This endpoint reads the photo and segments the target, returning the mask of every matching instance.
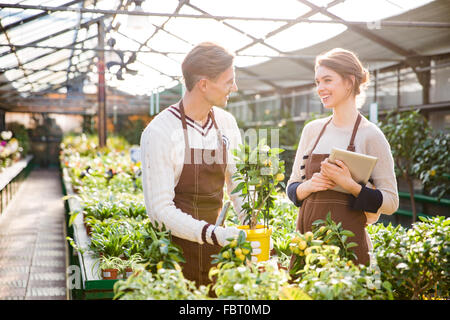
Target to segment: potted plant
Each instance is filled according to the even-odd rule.
[[[123,273],[124,278],[127,278],[132,275],[137,265],[143,262],[143,260],[140,254],[135,254],[125,260],[123,260]]]
[[[115,225],[111,225],[104,229],[104,233],[93,232],[91,236],[91,241],[89,245],[89,249],[94,255],[101,256],[112,256],[121,257],[123,256],[128,242],[131,236],[127,234],[120,233],[121,231]]]
[[[272,230],[268,225],[269,215],[271,211],[275,206],[275,199],[277,195],[277,189],[278,185],[284,186],[284,161],[280,161],[278,155],[285,150],[277,148],[270,148],[265,142],[263,138],[256,147],[252,149],[247,143],[241,144],[233,153],[236,163],[236,172],[233,177],[238,184],[232,193],[240,192],[244,202],[241,209],[245,212],[246,217],[244,221],[247,224],[239,227],[247,233],[247,241],[259,241],[261,252],[257,257],[258,261],[264,261],[269,259],[270,243],[270,237]],[[264,222],[260,223],[261,217]]]
[[[123,272],[124,266],[124,260],[118,257],[110,256],[102,256],[98,261],[100,274],[101,274],[102,279],[118,279],[120,274]]]

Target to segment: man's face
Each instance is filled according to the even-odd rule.
[[[238,90],[237,86],[235,82],[235,77],[234,66],[231,66],[227,69],[214,80],[206,79],[207,83],[207,88],[205,92],[205,99],[212,105],[221,107],[225,107],[229,98],[230,93]]]

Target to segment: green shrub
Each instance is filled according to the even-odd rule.
[[[351,261],[339,256],[340,249],[335,246],[324,245],[317,248],[316,253],[311,253],[306,256],[306,265],[301,271],[301,276],[295,280],[301,290],[310,296],[313,300],[380,300],[393,299],[390,282],[381,280],[379,272],[372,268],[361,265],[357,266]]]
[[[415,163],[412,168],[413,172],[418,176],[424,186],[429,189],[430,195],[439,197],[437,199],[450,196],[450,133],[441,131],[427,137],[424,142],[417,147],[415,155]]]
[[[141,268],[134,272],[127,280],[119,280],[114,285],[114,299],[127,300],[147,300],[151,299],[160,300],[186,300],[207,299],[207,287],[203,286],[197,288],[194,282],[185,279],[181,271],[165,269],[161,269],[155,274]]]
[[[278,300],[281,288],[287,283],[289,276],[283,269],[279,269],[273,260],[253,264],[237,266],[233,263],[228,263],[224,264],[219,268],[211,268],[209,275],[211,279],[215,278],[216,280],[212,288],[219,299],[234,299],[257,300]]]
[[[373,241],[376,260],[381,272],[382,279],[391,282],[396,299],[421,299],[428,296],[450,297],[449,291],[450,283],[450,218],[440,216],[430,219],[419,217],[422,221],[414,224],[410,230],[399,225],[395,228],[390,224],[386,227],[381,224],[374,225],[369,228]]]

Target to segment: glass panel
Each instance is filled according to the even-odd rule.
[[[416,74],[411,70],[413,69],[410,68],[402,70],[401,76],[400,97],[400,105],[405,107],[415,105],[419,105],[423,103],[422,96],[422,87],[418,81]]]
[[[70,51],[68,50],[61,50],[53,53],[47,56],[27,64],[26,65],[27,68],[36,69],[40,69],[38,68],[44,67],[58,61],[62,59],[68,58],[70,55]]]
[[[379,75],[378,82],[377,90],[378,110],[389,110],[397,107],[397,72],[387,72]]]
[[[24,74],[22,70],[20,69],[13,69],[11,70],[4,73],[6,74],[4,74],[7,79],[11,81],[15,81],[13,80],[16,79],[23,77]]]
[[[292,19],[302,15],[310,10],[308,7],[295,0],[283,0],[282,5],[278,1],[266,0],[244,0],[246,1],[238,0],[217,1],[203,0],[191,0],[192,4],[211,14],[221,16],[232,16],[255,17],[260,17],[285,18]],[[238,8],[239,14],[236,14],[236,9]]]
[[[324,110],[325,111],[320,100],[317,96],[318,95],[310,95],[309,98],[309,114],[313,113],[317,114],[321,114]]]
[[[322,42],[341,33],[347,29],[344,25],[338,24],[323,24],[319,23],[311,24],[301,23],[293,26],[267,39],[266,42],[271,45],[278,48],[283,51],[292,51],[307,47],[317,43]]]
[[[153,50],[165,52],[188,52],[192,47],[192,45],[169,34],[162,30],[161,30],[147,43]]]
[[[221,23],[214,20],[199,19],[195,20],[184,18],[172,18],[166,25],[165,29],[179,36],[183,36],[188,42],[195,45],[196,44],[205,41],[214,41],[220,44],[229,50],[234,51],[247,44],[250,42],[250,38],[225,26]],[[220,37],[216,36],[220,34]]]
[[[346,1],[329,9],[330,12],[345,20],[352,21],[373,21],[400,14],[412,8],[417,7],[432,1],[433,0],[420,0],[416,1],[404,0],[374,0],[370,1],[352,0],[346,0]]]
[[[440,67],[431,71],[431,79],[430,98],[430,102],[434,103],[435,102],[450,101],[450,59],[445,60],[435,61],[435,66],[443,65],[446,67]]]
[[[41,10],[28,10],[9,8],[2,8],[0,11],[0,15],[2,22],[3,26],[7,26],[11,24],[22,20],[28,17],[38,14],[42,12]]]

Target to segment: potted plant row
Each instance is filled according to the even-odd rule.
[[[142,258],[140,255],[136,254],[125,260],[121,258],[112,256],[103,256],[99,258],[94,266],[98,264],[99,275],[104,279],[109,279],[107,280],[116,279],[125,279],[132,275],[138,264],[142,263]]]

